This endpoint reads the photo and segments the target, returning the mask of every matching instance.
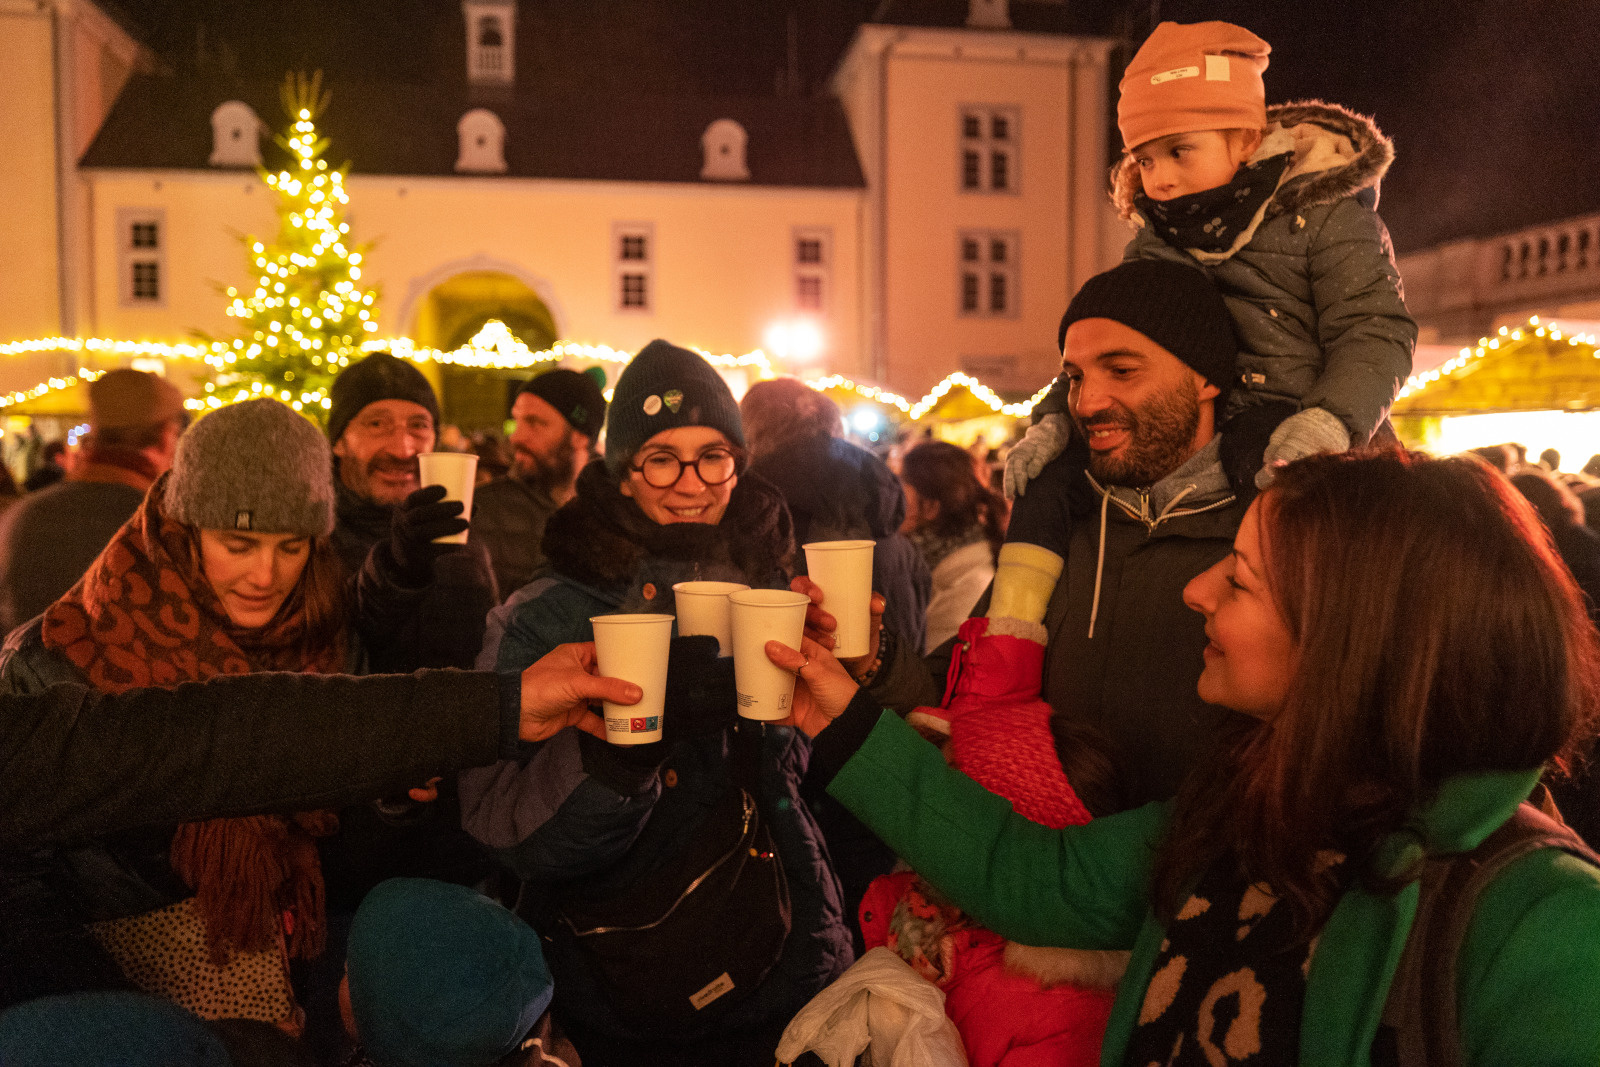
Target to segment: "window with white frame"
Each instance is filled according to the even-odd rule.
[[[966,107],[961,109],[960,118],[961,167],[960,186],[963,191],[980,192],[1017,192],[1020,183],[1019,144],[1020,125],[1018,109],[1013,107]]]
[[[620,311],[649,312],[653,307],[653,225],[649,223],[618,223],[613,228],[613,250],[617,282],[617,306]]]
[[[1014,317],[1020,312],[1019,276],[1019,236],[1017,231],[969,230],[959,234],[959,312],[965,316]]]
[[[831,228],[797,228],[793,233],[795,292],[795,307],[798,312],[825,313],[831,289]]]
[[[120,209],[117,214],[119,261],[119,303],[123,306],[163,306],[165,293],[164,249],[166,242],[164,211],[157,209]]]

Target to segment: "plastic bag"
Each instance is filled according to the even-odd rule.
[[[862,1063],[871,1067],[966,1067],[967,1061],[957,1029],[944,1012],[944,993],[917,974],[894,952],[882,946],[870,950],[798,1013],[786,1029],[776,1049],[779,1063],[791,1063],[807,1050],[813,1052],[831,1067],[853,1067],[862,1053],[869,1053]]]

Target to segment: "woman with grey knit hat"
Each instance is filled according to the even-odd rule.
[[[202,419],[179,440],[173,464],[79,582],[45,613],[11,635],[0,655],[0,687],[25,694],[59,682],[85,683],[110,693],[260,671],[345,672],[352,654],[346,584],[329,540],[335,520],[329,445],[314,425],[278,401],[258,399],[224,407]],[[12,857],[0,857],[0,898],[31,900],[35,914],[7,917],[33,933],[31,975],[1,993],[13,997],[130,982],[208,1017],[254,1017],[296,1033],[304,1020],[287,981],[287,959],[320,955],[325,939],[323,885],[315,840],[338,826],[332,812],[216,819],[107,838],[23,867]]]
[[[460,787],[466,829],[493,848],[524,883],[519,911],[546,940],[545,954],[555,981],[554,1014],[587,1062],[769,1067],[783,1025],[851,961],[839,884],[798,785],[810,755],[805,739],[788,727],[738,719],[731,658],[720,658],[714,637],[672,639],[661,742],[622,747],[570,729],[552,738],[529,764],[512,761],[462,773]],[[549,519],[542,542],[552,576],[532,582],[494,615],[480,667],[508,670],[529,664],[560,643],[591,640],[593,616],[620,612],[673,613],[674,583],[696,579],[729,580],[755,588],[786,588],[794,551],[791,520],[778,490],[746,470],[741,414],[727,385],[703,357],[658,339],[640,352],[619,377],[606,416],[606,451],[577,478],[577,495]],[[708,852],[740,856],[731,886],[724,871],[700,879]],[[644,940],[578,935],[578,930],[645,926]]]

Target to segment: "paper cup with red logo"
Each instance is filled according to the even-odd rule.
[[[619,614],[591,617],[599,671],[602,676],[620,678],[637,684],[644,695],[635,705],[622,705],[604,702],[603,718],[608,742],[621,745],[642,744],[661,740],[669,655],[674,616],[661,614]]]
[[[725,657],[733,654],[731,623],[731,607],[728,597],[731,593],[748,590],[748,585],[730,582],[708,581],[691,581],[673,584],[678,636],[710,635],[718,639],[719,655]]]
[[[765,646],[768,641],[777,640],[794,649],[800,648],[809,597],[785,590],[746,590],[729,593],[738,712],[741,717],[767,721],[784,719],[791,715],[795,674],[773,664],[766,655]]]
[[[441,485],[446,488],[446,500],[460,501],[463,505],[463,517],[470,519],[478,459],[474,453],[430,452],[418,455],[420,482],[422,486]],[[434,543],[467,543],[469,531],[464,530],[457,534],[436,538]]]
[[[837,627],[833,634],[835,645],[833,653],[837,658],[847,659],[866,655],[870,647],[870,611],[874,540],[846,540],[809,543],[803,546],[806,556],[808,577],[822,589],[824,596],[822,607],[834,617]]]

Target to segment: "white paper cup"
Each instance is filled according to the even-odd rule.
[[[470,520],[478,459],[474,453],[430,452],[418,455],[421,486],[441,485],[446,488],[446,500],[460,501],[463,505],[463,517]],[[457,534],[436,538],[434,543],[467,543],[469,531],[464,530]]]
[[[619,678],[637,684],[643,692],[641,700],[633,706],[604,702],[604,718],[607,742],[622,745],[641,744],[661,740],[673,616],[658,614],[618,614],[591,617],[599,671],[602,676]]]
[[[806,555],[808,575],[824,592],[822,608],[835,618],[837,627],[833,634],[835,645],[833,653],[837,658],[846,659],[867,655],[870,645],[870,605],[872,593],[873,550],[876,544],[871,540],[812,542],[803,546]]]
[[[771,721],[786,718],[791,714],[795,674],[774,665],[766,655],[765,646],[768,641],[777,640],[796,650],[800,648],[808,599],[804,594],[780,590],[746,590],[728,594],[731,611],[738,713],[743,718]]]
[[[711,635],[717,638],[720,657],[733,655],[729,594],[749,589],[747,585],[729,582],[707,581],[691,581],[673,584],[678,632],[679,636]]]

